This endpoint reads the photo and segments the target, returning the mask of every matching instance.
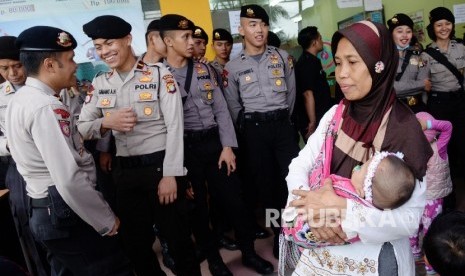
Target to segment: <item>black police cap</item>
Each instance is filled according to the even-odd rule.
[[[209,38],[207,33],[204,30],[204,29],[198,26],[195,26],[194,29],[193,34],[193,38],[197,38],[206,40],[207,44],[209,39]]]
[[[438,7],[430,11],[429,19],[431,24],[435,23],[437,21],[444,19],[450,22],[452,22],[452,24],[455,24],[455,18],[451,11],[448,9],[444,7]]]
[[[414,24],[411,18],[407,15],[402,13],[397,13],[399,14],[395,14],[392,18],[388,20],[387,24],[390,31],[393,32],[394,29],[399,26],[407,26],[411,28],[413,31],[413,26]]]
[[[258,5],[252,4],[250,5],[245,5],[241,7],[240,17],[259,19],[260,19],[267,25],[269,25],[269,17],[265,10],[260,6]]]
[[[226,30],[221,28],[216,28],[218,29],[213,30],[212,40],[214,41],[218,41],[225,40],[230,43],[233,43],[233,39],[231,33]]]
[[[0,59],[4,59],[19,60],[19,56],[20,52],[18,48],[15,46],[15,42],[17,38],[13,36],[4,36],[0,37]]]
[[[273,32],[270,31],[268,32],[267,45],[275,46],[273,47],[279,48],[281,44],[281,41],[277,34]]]
[[[147,33],[151,31],[159,31],[160,29],[160,19],[156,19],[156,20],[151,21],[148,26],[147,29]]]
[[[131,25],[123,19],[117,16],[109,15],[103,15],[95,18],[91,21],[83,25],[83,30],[86,35],[92,39],[116,39],[124,37],[130,33],[132,29]]]
[[[30,51],[53,52],[60,52],[72,50],[76,48],[77,43],[73,36],[69,33],[61,29],[53,27],[47,26],[36,26],[25,30],[20,34],[16,40],[15,44],[21,51],[25,51],[32,52]]]
[[[180,15],[174,14],[169,14],[162,16],[160,19],[160,30],[162,31],[177,30],[191,30],[193,31],[195,27],[194,23],[185,17]]]

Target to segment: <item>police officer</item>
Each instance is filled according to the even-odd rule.
[[[98,55],[111,68],[109,72],[96,76],[93,82],[94,91],[88,98],[79,118],[79,130],[85,139],[94,139],[111,130],[116,142],[116,162],[113,171],[117,192],[117,211],[122,220],[121,234],[126,251],[134,264],[137,275],[163,275],[152,247],[155,240],[153,226],[155,222],[163,236],[167,239],[171,253],[175,261],[178,275],[200,275],[200,269],[195,260],[194,250],[187,221],[185,190],[188,184],[177,176],[184,176],[186,171],[183,165],[183,125],[181,96],[176,82],[167,68],[160,63],[146,64],[143,57],[137,58],[132,54],[131,43],[131,25],[119,17],[106,15],[97,17],[83,26],[84,32],[92,39]]]
[[[206,46],[207,48],[209,38],[207,33],[204,30],[204,29],[199,26],[195,26],[192,36],[192,37],[194,41],[194,53],[193,57],[197,59],[200,59],[204,57],[206,52]]]
[[[428,78],[428,71],[426,70],[420,57],[420,52],[416,50],[411,46],[411,42],[413,35],[413,22],[410,17],[402,13],[398,13],[393,16],[387,23],[394,42],[399,52],[399,63],[396,78],[394,83],[394,87],[398,98],[410,107],[411,110],[415,113],[423,111],[426,111],[426,105],[423,101],[423,92],[431,90],[431,83]]]
[[[16,165],[9,152],[8,143],[5,133],[5,112],[9,102],[17,90],[23,86],[26,80],[26,73],[19,59],[20,51],[15,45],[16,37],[10,36],[0,37],[0,75],[6,79],[6,83],[0,84],[0,129],[3,134],[0,138],[0,155],[10,161],[6,177],[6,186],[9,190],[9,197],[12,213],[19,239],[28,268],[31,273],[38,275],[45,275],[50,274],[50,268],[47,262],[44,262],[45,258],[45,251],[39,246],[35,242],[29,227],[29,217],[28,213],[29,199],[25,190],[26,184],[23,178],[16,169]]]
[[[84,149],[80,136],[75,127],[75,121],[67,106],[60,101],[58,93],[64,88],[70,87],[76,84],[75,74],[77,66],[73,60],[76,41],[69,33],[57,28],[45,26],[36,26],[22,32],[15,43],[21,51],[20,59],[28,74],[25,86],[19,89],[9,103],[6,113],[6,130],[9,141],[15,141],[9,145],[12,156],[17,163],[17,167],[27,183],[26,189],[31,200],[31,209],[30,226],[35,239],[43,244],[47,250],[53,273],[59,275],[71,274],[78,275],[133,275],[129,260],[124,255],[115,237],[120,223],[100,193],[95,190],[95,166],[91,155]]]
[[[320,120],[326,112],[332,105],[329,85],[326,78],[326,72],[323,70],[320,59],[316,55],[323,50],[323,42],[321,34],[318,32],[318,28],[314,26],[308,26],[300,31],[298,35],[298,42],[303,51],[297,62],[295,67],[297,88],[297,92],[296,103],[294,112],[296,125],[305,142],[312,133],[313,133],[318,125]]]
[[[253,227],[253,218],[247,211],[241,196],[239,179],[235,173],[236,166],[235,156],[231,148],[238,147],[233,124],[222,92],[219,87],[212,68],[206,64],[192,61],[192,54],[193,44],[192,35],[194,27],[191,21],[180,15],[171,14],[161,17],[161,34],[168,50],[166,62],[174,76],[180,83],[180,88],[185,96],[184,109],[184,130],[185,163],[188,170],[188,177],[193,186],[195,205],[193,227],[194,235],[197,243],[206,253],[210,271],[214,275],[233,275],[223,262],[215,244],[216,241],[209,227],[208,204],[208,193],[215,204],[227,212],[226,217],[230,218],[240,244],[243,264],[254,269],[259,273],[266,274],[273,272],[273,265],[256,254],[253,243],[254,236]],[[187,44],[182,38],[187,37]]]
[[[212,47],[215,53],[215,57],[211,64],[220,74],[222,73],[225,65],[230,59],[230,55],[232,50],[233,43],[233,39],[231,34],[227,30],[220,28],[213,30],[212,37]]]
[[[292,58],[284,51],[274,47],[266,45],[269,26],[269,17],[263,8],[257,5],[246,5],[241,7],[239,34],[244,37],[245,48],[239,56],[226,64],[224,74],[228,77],[225,95],[232,118],[243,132],[247,154],[247,171],[251,185],[258,185],[259,193],[266,208],[273,208],[278,212],[284,207],[287,196],[286,184],[284,179],[288,172],[288,166],[299,150],[298,145],[294,138],[295,134],[289,118],[293,108],[296,94],[295,81]],[[274,224],[275,237],[274,256],[278,256],[278,237],[279,229],[278,225]],[[279,218],[276,222],[280,222]]]
[[[463,177],[465,169],[465,99],[464,84],[465,56],[465,46],[453,40],[455,33],[455,17],[449,9],[442,7],[438,7],[430,11],[430,23],[427,27],[428,34],[433,42],[429,45],[421,55],[423,61],[430,76],[431,84],[431,90],[428,94],[427,106],[430,113],[437,119],[450,121],[453,126],[452,136],[448,147],[448,151],[451,170],[453,180],[457,180],[457,177]],[[454,207],[453,193],[451,197],[446,197],[444,204],[447,209]],[[465,201],[462,201],[460,208],[465,208]],[[463,185],[463,181],[454,185]]]

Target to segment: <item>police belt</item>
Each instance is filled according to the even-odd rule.
[[[445,92],[441,91],[431,91],[428,96],[432,98],[435,98],[439,100],[452,100],[461,98],[465,96],[465,92],[461,89],[460,89],[456,91]]]
[[[401,98],[399,99],[408,105],[410,106],[414,106],[419,104],[422,100],[422,99],[421,95],[412,95],[414,96],[409,96]]]
[[[219,134],[218,128],[219,127],[215,126],[208,129],[202,130],[185,130],[184,134],[184,138],[190,140],[195,140],[197,141],[216,136]]]
[[[143,167],[160,164],[163,164],[164,157],[165,155],[165,151],[159,151],[152,153],[143,155],[133,156],[129,156],[125,157],[121,156],[117,156],[117,161],[121,167],[122,168],[126,168]]]
[[[279,109],[281,110],[277,110],[266,112],[259,112],[245,113],[243,118],[247,121],[258,122],[275,121],[284,120],[289,118],[289,110],[287,109]]]
[[[31,198],[31,207],[34,208],[48,208],[50,204],[50,201],[48,197],[44,197],[46,198],[34,199],[36,198]]]

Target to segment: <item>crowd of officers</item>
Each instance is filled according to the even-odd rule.
[[[176,275],[201,275],[195,247],[200,248],[208,262],[211,275],[233,275],[222,260],[211,227],[210,208],[217,213],[218,224],[229,224],[234,231],[243,264],[261,274],[271,274],[274,266],[255,252],[254,241],[258,235],[254,210],[258,198],[264,207],[279,210],[284,207],[287,196],[285,180],[290,162],[300,150],[290,118],[295,100],[295,81],[292,58],[284,51],[266,44],[270,19],[264,9],[256,5],[242,6],[240,33],[244,40],[244,49],[236,59],[229,60],[233,37],[225,30],[219,29],[213,32],[214,45],[219,53],[213,62],[199,62],[196,57],[204,56],[208,38],[203,30],[181,15],[170,14],[150,23],[146,32],[147,52],[138,58],[132,51],[131,25],[119,17],[107,15],[97,17],[83,25],[83,30],[92,40],[97,54],[112,70],[97,74],[85,95],[75,94],[77,65],[73,60],[76,41],[70,32],[54,27],[36,26],[25,30],[17,37],[1,37],[2,59],[12,63],[4,65],[6,71],[13,72],[0,87],[0,127],[5,134],[0,141],[0,154],[12,156],[9,171],[16,174],[7,183],[11,191],[11,206],[24,215],[20,222],[29,236],[25,241],[35,247],[34,252],[45,249],[49,266],[42,269],[55,275],[164,275],[153,249],[155,238],[154,225],[167,244],[175,265]],[[96,190],[96,169],[92,155],[84,148],[84,140],[99,139],[99,148],[109,149],[114,142],[116,157],[99,163],[112,172],[115,192],[114,205]],[[274,224],[275,237],[274,254],[278,258],[278,240],[279,226]]]

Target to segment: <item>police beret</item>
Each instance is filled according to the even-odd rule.
[[[124,37],[130,33],[133,27],[127,22],[121,18],[116,16],[110,15],[103,15],[95,18],[91,21],[83,25],[83,30],[86,35],[92,39],[100,39],[98,38],[107,39],[116,39]]]
[[[160,19],[160,30],[162,31],[175,30],[191,30],[193,31],[195,26],[194,23],[185,17],[180,15],[174,14],[169,14],[162,16]]]
[[[281,41],[279,37],[273,32],[269,31],[268,34],[267,45],[270,45],[279,48],[281,44]]]
[[[206,40],[207,44],[209,39],[209,38],[207,33],[203,30],[204,29],[198,26],[195,26],[194,29],[193,34],[193,38],[197,38]]]
[[[160,19],[156,19],[156,20],[151,21],[148,26],[147,29],[147,33],[151,31],[159,31],[160,29]]]
[[[444,7],[438,7],[430,11],[429,19],[431,24],[435,23],[437,21],[444,19],[450,22],[452,22],[452,24],[455,24],[455,18],[451,11],[448,9]]]
[[[212,39],[214,41],[218,41],[225,40],[229,42],[229,43],[233,43],[233,39],[231,33],[226,30],[221,28],[216,28],[218,29],[213,30],[213,34]]]
[[[245,5],[241,7],[240,17],[251,18],[260,19],[267,25],[269,25],[269,17],[265,10],[260,6],[258,5],[253,4],[249,5]]]
[[[58,28],[47,26],[36,26],[25,30],[21,33],[16,40],[15,45],[22,51],[30,51],[53,52],[59,52],[71,50],[76,49],[77,43],[73,36],[69,33],[65,31]]]
[[[413,26],[414,24],[411,18],[405,14],[401,13],[397,13],[399,14],[395,14],[392,18],[388,20],[387,24],[390,31],[393,32],[394,29],[399,26],[407,26],[411,28],[413,31]]]
[[[13,36],[4,36],[0,37],[0,59],[4,59],[19,60],[19,53],[20,53],[19,49],[15,46],[15,42],[17,38]]]

